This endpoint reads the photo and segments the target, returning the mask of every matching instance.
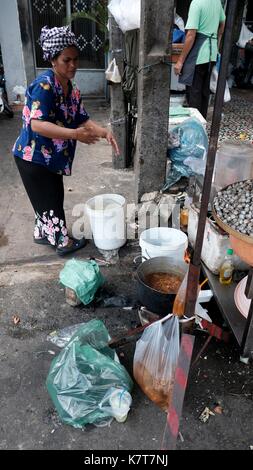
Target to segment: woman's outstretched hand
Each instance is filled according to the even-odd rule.
[[[120,153],[118,145],[113,135],[110,131],[107,131],[106,135],[105,139],[106,137],[107,142],[111,145],[112,145],[113,148],[117,156],[121,154]]]
[[[107,141],[113,148],[117,156],[121,154],[120,153],[118,145],[115,138],[112,133],[112,132],[96,123],[96,122],[89,119],[88,121],[87,121],[77,129],[78,134],[78,138],[81,142],[90,144],[95,143],[100,139],[98,138],[105,138]]]

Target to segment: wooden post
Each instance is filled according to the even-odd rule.
[[[124,95],[121,84],[112,83],[114,84],[110,84],[111,112],[110,118],[112,131],[116,138],[120,151],[120,155],[116,157],[114,152],[112,152],[112,164],[115,169],[122,169],[126,168],[126,113]],[[115,58],[121,75],[123,75],[124,67],[123,59],[124,57],[123,51],[124,43],[124,39],[123,34],[112,15],[109,15],[109,32],[110,54],[111,59]]]
[[[145,193],[160,190],[164,184],[166,171],[168,139],[168,122],[170,87],[170,67],[166,64],[162,62],[169,53],[169,37],[173,23],[174,13],[174,0],[142,0],[141,7],[140,51],[139,60],[138,101],[137,146],[135,158],[135,194],[136,202],[140,202],[141,196]]]

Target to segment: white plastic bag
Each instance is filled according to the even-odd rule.
[[[118,66],[117,66],[115,58],[109,63],[107,70],[105,72],[106,79],[114,83],[120,83],[121,81],[121,76],[119,72]]]
[[[216,65],[215,65],[212,70],[210,81],[210,88],[211,92],[215,94],[216,93],[218,78],[218,71]],[[227,81],[224,95],[224,102],[226,103],[230,101],[231,100],[231,96],[230,91],[228,85]]]
[[[243,22],[240,35],[238,41],[236,45],[241,48],[245,48],[247,42],[251,40],[253,37],[253,33],[248,29],[244,23]]]
[[[174,382],[180,347],[179,342],[179,318],[174,314],[152,324],[146,328],[141,338],[137,343],[134,358],[134,366],[133,370],[135,379],[146,395],[160,407],[165,411],[168,411],[172,397]]]
[[[174,18],[174,23],[181,31],[185,32],[185,26],[184,21],[175,11]]]
[[[21,103],[24,103],[25,101],[25,97],[26,89],[22,86],[16,86],[13,88],[13,92],[15,96],[16,94],[17,100],[21,101]]]
[[[140,28],[141,6],[141,0],[111,0],[108,6],[109,11],[113,16],[116,22],[124,34],[127,31]]]

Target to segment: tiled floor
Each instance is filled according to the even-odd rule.
[[[220,130],[219,138],[219,142],[222,142],[226,140],[234,140],[249,141],[253,143],[253,94],[252,90],[241,90],[233,89],[232,93],[232,97],[231,101],[224,106],[223,115]],[[208,119],[207,129],[210,130],[211,123]]]

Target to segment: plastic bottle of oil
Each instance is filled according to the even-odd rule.
[[[219,280],[221,284],[229,285],[232,281],[232,277],[234,268],[233,259],[233,249],[228,249],[226,255],[222,264],[220,268],[219,276]]]

